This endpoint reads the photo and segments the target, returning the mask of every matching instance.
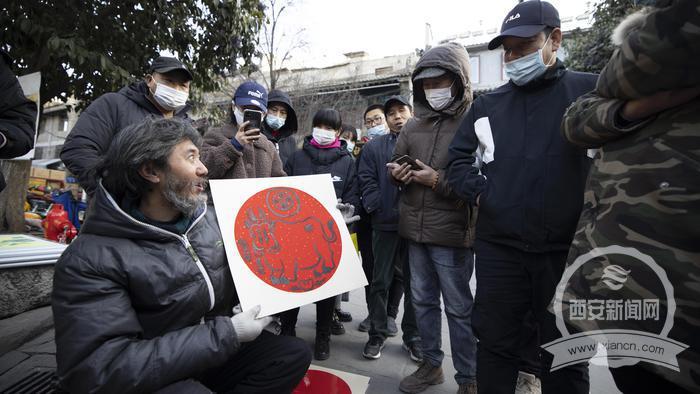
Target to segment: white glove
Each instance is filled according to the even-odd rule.
[[[273,317],[271,316],[260,318],[258,320],[257,316],[260,312],[261,309],[260,304],[248,310],[234,315],[231,319],[233,326],[238,338],[239,342],[249,342],[255,340],[260,334],[265,327],[273,321]]]
[[[346,224],[350,224],[360,220],[360,215],[354,215],[355,207],[351,204],[346,204],[342,202],[342,199],[337,199],[338,203],[335,207],[340,211],[345,223]]]

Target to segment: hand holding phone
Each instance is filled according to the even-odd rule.
[[[263,113],[257,110],[246,109],[244,112],[243,121],[249,123],[245,127],[245,131],[257,129],[257,133],[245,133],[249,135],[259,134],[262,122]]]
[[[419,170],[422,168],[416,163],[415,159],[414,159],[407,155],[403,155],[394,160],[394,162],[400,165],[406,164],[410,164],[409,165],[412,170]]]

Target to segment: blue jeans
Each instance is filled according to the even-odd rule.
[[[472,249],[447,247],[421,243],[410,242],[409,251],[412,297],[424,354],[424,360],[435,366],[440,366],[444,357],[441,347],[441,315],[440,298],[442,294],[449,328],[451,348],[454,366],[457,372],[455,378],[458,384],[476,382],[476,341],[472,331],[471,318],[473,299],[469,284],[474,265]]]

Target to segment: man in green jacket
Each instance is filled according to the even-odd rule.
[[[559,284],[563,291],[554,299],[554,312],[561,314],[565,322],[582,331],[622,329],[640,332],[645,339],[653,335],[663,335],[688,347],[666,364],[658,362],[659,353],[642,352],[620,360],[623,355],[608,349],[609,365],[618,388],[624,392],[696,392],[700,386],[700,340],[697,334],[700,315],[698,279],[700,275],[700,128],[700,6],[696,0],[658,0],[655,8],[646,9],[627,18],[613,33],[613,42],[619,46],[601,73],[595,91],[581,98],[570,107],[562,123],[563,133],[570,142],[586,148],[599,148],[586,185],[584,207],[568,257],[568,268]],[[611,319],[611,313],[591,320],[591,299],[629,303],[642,300],[646,306],[661,305],[661,309],[645,308],[640,315],[625,307],[622,319]],[[575,313],[573,305],[577,303],[586,307]]]

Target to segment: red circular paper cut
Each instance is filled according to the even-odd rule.
[[[295,389],[292,394],[352,394],[352,391],[349,385],[341,378],[331,373],[318,370],[308,370],[302,380]]]
[[[330,214],[317,199],[298,189],[286,187],[276,187],[263,190],[255,194],[244,203],[235,219],[235,235],[238,251],[250,270],[259,278],[268,284],[280,290],[291,292],[306,292],[320,287],[333,276],[339,264],[342,250],[342,243],[337,225]]]

